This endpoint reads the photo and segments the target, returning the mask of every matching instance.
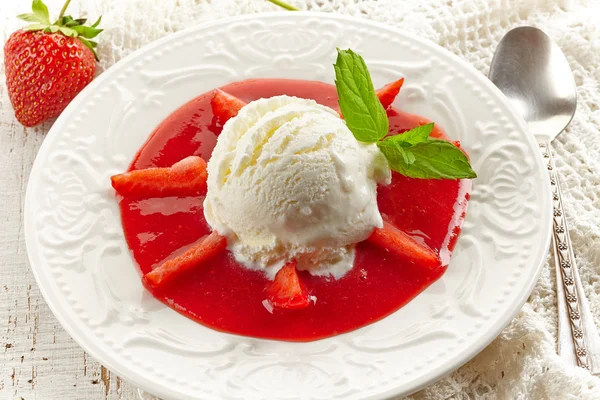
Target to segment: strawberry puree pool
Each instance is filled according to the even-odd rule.
[[[294,341],[308,341],[324,338],[356,329],[381,319],[402,307],[443,274],[461,227],[468,200],[470,180],[427,180],[408,178],[394,172],[391,185],[378,187],[378,207],[385,219],[400,229],[423,241],[440,254],[444,266],[430,270],[406,262],[387,251],[366,242],[357,244],[354,268],[339,280],[313,276],[306,272],[298,272],[311,295],[316,297],[316,303],[301,310],[267,310],[263,304],[265,289],[270,282],[262,272],[247,269],[238,264],[227,250],[201,266],[187,272],[160,289],[148,288],[156,298],[180,313],[206,326],[220,331],[256,337]],[[203,196],[154,198],[141,200],[121,199],[120,206],[125,237],[141,274],[145,274],[164,261],[176,256],[211,232],[203,216]],[[176,110],[158,126],[133,160],[130,170],[170,166],[188,156],[197,155],[208,161],[222,128],[213,115],[210,103],[213,91],[201,95]],[[238,82],[225,86],[223,90],[247,102],[282,94],[312,99],[327,106],[337,109],[336,86],[318,82],[307,81],[262,79]],[[399,134],[430,121],[391,108],[387,111],[390,123],[390,134]],[[445,138],[444,133],[436,127],[431,136]]]

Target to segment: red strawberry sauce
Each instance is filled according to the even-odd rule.
[[[432,271],[404,263],[386,251],[364,242],[358,245],[354,268],[340,280],[315,277],[302,271],[300,275],[311,294],[317,297],[316,304],[302,310],[268,312],[262,303],[268,281],[261,272],[248,270],[238,265],[227,251],[155,292],[154,296],[175,310],[204,325],[225,332],[264,338],[298,341],[308,341],[327,337],[356,329],[381,319],[399,309],[441,276],[447,267],[441,267]],[[392,184],[378,188],[378,205],[383,215],[398,228],[422,238],[428,245],[441,253],[446,262],[460,230],[468,198],[469,181],[409,179],[394,173]],[[150,199],[138,201],[122,200],[120,204],[124,232],[132,254],[142,273],[147,273],[160,263],[210,232],[203,215],[203,197]],[[210,103],[212,95],[211,91],[197,97],[174,112],[158,126],[132,162],[130,170],[152,167],[167,167],[190,155],[199,155],[208,161],[221,129],[213,119]],[[335,108],[338,103],[335,86],[318,82],[285,80],[250,80],[227,85],[221,89],[247,101],[283,94],[315,99],[319,103]],[[399,133],[429,121],[391,108],[388,112],[391,134]],[[444,137],[443,133],[436,129],[434,135]]]

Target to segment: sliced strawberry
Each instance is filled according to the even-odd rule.
[[[385,110],[392,104],[399,92],[404,82],[404,77],[398,80],[388,84],[376,91],[376,94]]]
[[[247,103],[238,98],[219,89],[215,89],[215,94],[211,101],[212,111],[218,122],[223,125],[231,118],[236,116],[241,108],[244,107]]]
[[[296,261],[291,261],[281,268],[276,275],[274,281],[269,284],[267,288],[267,298],[274,307],[282,309],[299,309],[307,307],[310,301],[308,293],[306,289],[300,280],[296,268],[297,264]]]
[[[384,222],[383,228],[376,228],[368,239],[372,243],[393,253],[414,264],[428,268],[433,269],[441,265],[440,257],[428,246],[417,241],[413,238],[395,227],[388,222]]]
[[[143,282],[148,286],[155,289],[163,285],[177,276],[185,272],[202,264],[208,259],[221,252],[226,249],[227,243],[226,238],[214,231],[201,241],[179,256],[165,262],[147,274],[143,278]]]
[[[206,163],[201,157],[195,156],[190,156],[166,168],[152,168],[140,170],[136,170],[117,175],[111,177],[112,185],[116,192],[124,197],[137,199],[154,197],[185,196],[196,196],[200,195],[205,191],[206,187],[207,174]]]

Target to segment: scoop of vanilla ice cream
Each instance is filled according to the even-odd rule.
[[[359,143],[336,112],[311,100],[287,96],[278,96],[251,102],[225,124],[208,165],[208,190],[204,205],[204,215],[212,228],[228,238],[229,247],[236,259],[247,267],[263,269],[271,279],[281,266],[293,259],[298,260],[298,268],[308,270],[313,274],[340,277],[352,267],[354,259],[354,244],[367,238],[375,227],[381,227],[383,222],[376,203],[376,187],[378,182],[390,182],[391,173],[386,160],[375,144]]]

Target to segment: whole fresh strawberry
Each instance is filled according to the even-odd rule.
[[[10,100],[13,106],[17,120],[25,126],[33,126],[59,115],[76,95],[94,78],[97,56],[94,49],[98,44],[90,39],[96,37],[103,30],[97,28],[100,22],[100,17],[92,26],[85,26],[86,19],[77,19],[64,15],[71,0],[66,1],[57,20],[52,24],[47,7],[41,0],[33,0],[32,13],[19,15],[18,18],[30,22],[30,25],[11,34],[4,47],[4,60],[6,71],[6,82]]]

